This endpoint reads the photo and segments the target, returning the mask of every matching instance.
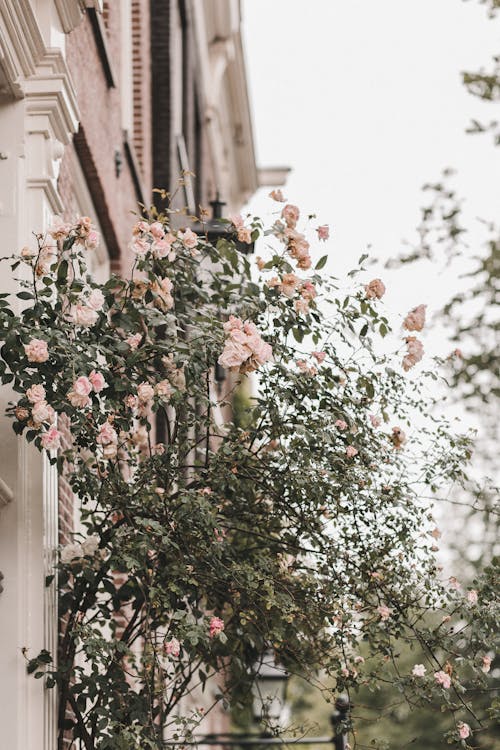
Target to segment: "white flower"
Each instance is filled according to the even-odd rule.
[[[60,558],[61,562],[66,564],[70,562],[76,558],[82,558],[84,553],[82,547],[79,543],[69,543],[62,548],[60,554]]]
[[[94,534],[89,536],[82,544],[81,546],[84,555],[90,556],[94,556],[99,546],[99,541],[100,541],[98,536]]]

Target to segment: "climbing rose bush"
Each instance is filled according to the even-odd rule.
[[[58,654],[29,654],[28,670],[59,691],[60,747],[66,731],[86,749],[159,748],[165,736],[190,737],[201,713],[179,716],[179,701],[201,685],[217,685],[212,703],[248,702],[257,661],[270,649],[287,669],[317,683],[319,674],[335,686],[329,696],[386,681],[386,664],[396,664],[402,641],[419,648],[419,660],[410,673],[399,673],[393,688],[414,706],[437,700],[450,715],[450,741],[469,748],[486,715],[475,713],[474,698],[488,689],[496,611],[492,570],[475,583],[474,594],[444,580],[434,558],[440,533],[432,517],[430,501],[466,479],[465,466],[471,450],[468,436],[456,436],[432,412],[440,363],[425,361],[421,339],[392,331],[383,306],[384,282],[368,277],[361,264],[345,283],[321,275],[327,259],[317,248],[330,237],[327,225],[312,227],[278,190],[271,194],[279,205],[270,227],[257,218],[234,216],[215,247],[188,226],[173,229],[170,211],[143,216],[131,230],[130,249],[136,259],[129,279],[114,276],[98,285],[88,272],[88,259],[99,239],[87,216],[69,224],[57,218],[35,248],[24,248],[11,262],[20,284],[17,300],[0,297],[1,379],[14,393],[8,412],[15,432],[44,452],[70,485],[80,508],[82,529],[61,547],[56,566],[62,632]],[[404,330],[419,333],[425,326],[425,307],[402,312]],[[256,240],[261,254],[254,260],[239,250]],[[250,377],[251,395],[245,398],[241,383]]]

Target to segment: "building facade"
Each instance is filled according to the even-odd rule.
[[[125,274],[132,264],[127,248],[134,213],[160,199],[154,188],[173,190],[181,173],[193,172],[175,198],[177,207],[185,205],[194,213],[218,192],[227,201],[227,213],[239,210],[258,186],[247,85],[240,30],[241,13],[238,0],[0,0],[0,222],[3,256],[33,244],[32,232],[43,232],[56,214],[71,219],[78,215],[91,215],[103,239],[91,272],[103,279],[112,271]],[[0,398],[0,567],[3,589],[0,595],[0,714],[2,718],[2,746],[11,750],[53,750],[56,746],[56,694],[26,674],[26,658],[46,648],[55,654],[58,634],[56,592],[44,582],[51,570],[58,543],[68,540],[77,520],[77,506],[66,485],[36,450],[15,437],[3,410],[14,395],[2,387]],[[17,291],[7,264],[1,269],[2,291]]]

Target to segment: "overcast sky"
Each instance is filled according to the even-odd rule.
[[[333,229],[328,270],[335,275],[349,269],[370,244],[373,253],[385,259],[398,254],[404,238],[412,239],[423,200],[420,190],[423,183],[438,179],[444,167],[457,167],[456,187],[467,196],[468,215],[496,218],[500,172],[500,149],[494,149],[488,136],[469,136],[464,131],[472,116],[485,121],[500,116],[495,105],[483,103],[468,94],[461,84],[460,70],[489,66],[491,56],[500,51],[500,21],[489,20],[484,7],[472,0],[243,0],[243,25],[258,161],[261,166],[288,165],[293,169],[285,193],[290,201],[309,211],[317,212],[322,222],[329,223]],[[425,301],[431,313],[454,286],[434,268],[424,267],[387,275],[389,283],[387,302],[390,306],[408,308]],[[255,196],[250,207],[258,213],[264,211],[266,190]]]

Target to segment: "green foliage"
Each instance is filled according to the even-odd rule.
[[[387,663],[396,664],[402,642],[423,650],[430,676],[421,682],[405,672],[393,687],[410,701],[433,701],[448,714],[450,731],[468,717],[475,729],[484,718],[482,658],[492,647],[496,605],[490,580],[476,583],[478,602],[444,584],[434,558],[434,525],[427,496],[467,482],[465,466],[471,450],[469,437],[452,435],[446,423],[431,415],[432,402],[425,396],[440,375],[436,365],[408,386],[399,355],[377,354],[390,325],[363,287],[341,293],[337,281],[314,274],[302,281],[293,272],[292,259],[307,268],[302,235],[278,222],[266,234],[271,259],[264,265],[281,278],[254,281],[248,260],[239,254],[231,234],[215,248],[182,232],[171,235],[166,216],[135,226],[133,244],[138,257],[130,280],[115,277],[98,286],[85,271],[92,232],[82,221],[39,238],[38,252],[21,258],[31,278],[21,282],[20,305],[0,304],[2,378],[19,397],[10,408],[14,431],[47,451],[79,500],[84,531],[61,550],[57,567],[60,613],[64,626],[57,661],[45,651],[29,661],[28,670],[59,690],[60,738],[68,728],[87,750],[161,747],[164,732],[188,738],[200,715],[177,716],[181,699],[217,676],[218,701],[247,704],[258,658],[269,648],[290,671],[314,680],[321,670],[335,691],[387,683]],[[243,374],[259,367],[259,389],[247,402],[244,422],[226,416]],[[55,413],[71,430],[71,440],[56,453]],[[213,381],[213,367],[219,359],[230,371],[221,394]],[[439,689],[432,673],[446,668],[453,675],[450,689]],[[402,450],[390,428],[394,421],[412,432]],[[155,445],[151,427],[154,417],[166,438]],[[361,647],[370,669],[352,668]],[[229,344],[241,355],[241,362],[227,365]],[[432,610],[439,624],[429,627],[423,615]],[[415,410],[422,412],[420,429],[413,427]]]

